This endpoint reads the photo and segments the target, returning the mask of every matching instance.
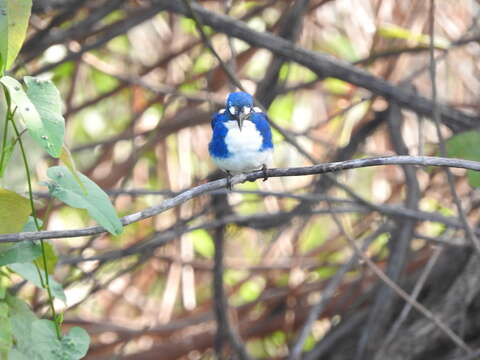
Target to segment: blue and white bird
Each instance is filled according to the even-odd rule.
[[[228,188],[231,188],[230,181],[231,175],[261,169],[265,172],[265,181],[267,167],[271,161],[273,153],[273,148],[271,131],[266,114],[262,112],[259,108],[254,107],[252,96],[244,92],[233,92],[228,95],[226,102],[226,107],[213,115],[211,123],[213,133],[211,141],[209,144],[209,153],[216,164],[227,173]]]

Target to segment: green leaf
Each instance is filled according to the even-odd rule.
[[[25,279],[29,281],[36,286],[40,288],[43,288],[41,279],[40,278],[37,269],[33,263],[16,263],[9,265],[9,268]],[[61,300],[66,303],[66,298],[62,286],[58,283],[49,275],[49,283],[51,291],[53,296]],[[42,279],[45,275],[42,270]]]
[[[413,41],[425,46],[429,46],[430,39],[429,35],[413,32],[409,29],[395,25],[391,24],[387,24],[382,26],[378,30],[378,34],[382,37],[388,39],[397,39]],[[446,49],[450,46],[450,42],[445,38],[440,37],[436,35],[434,42],[435,47],[440,48]]]
[[[2,188],[0,188],[0,234],[20,232],[27,220],[31,211],[29,199],[23,197],[16,193]]]
[[[452,137],[446,142],[447,156],[465,159],[469,160],[480,161],[480,131],[476,130],[466,131]],[[469,182],[472,187],[480,187],[480,172],[468,170],[467,175]]]
[[[22,242],[16,244],[9,248],[3,251],[0,251],[0,266],[16,263],[30,262],[36,258],[41,255],[41,250],[40,245],[36,244],[32,242]]]
[[[3,176],[10,159],[14,149],[16,143],[16,139],[15,138],[11,138],[9,142],[7,143],[5,148],[3,152],[3,161],[0,165],[0,178],[4,177]],[[0,153],[0,157],[1,159],[1,155]]]
[[[86,193],[87,195],[87,191],[84,185],[81,181],[78,175],[75,163],[70,151],[66,145],[65,144],[62,146],[62,150],[60,155],[60,159],[70,171],[74,177],[76,181],[80,186],[85,195]]]
[[[31,311],[26,303],[20,299],[7,294],[6,301],[9,306],[12,329],[15,344],[13,349],[9,355],[9,359],[27,359],[31,360],[36,358],[33,355],[35,347],[32,347],[31,328],[33,322],[37,319],[33,312]]]
[[[350,84],[346,82],[339,79],[329,77],[324,80],[324,88],[330,93],[334,95],[345,95],[350,92],[352,88]]]
[[[56,252],[55,249],[51,243],[44,241],[44,245],[46,261],[47,265],[47,271],[49,274],[53,274],[58,260],[58,257]],[[41,255],[36,258],[35,262],[39,268],[43,271],[45,268],[43,259],[43,255]]]
[[[63,337],[61,341],[64,352],[73,359],[75,360],[83,358],[86,354],[88,350],[90,342],[90,338],[87,332],[83,328],[77,327],[72,327],[65,337]]]
[[[27,221],[22,230],[22,232],[33,232],[37,231],[36,224],[35,225],[34,217],[30,216],[29,216]],[[40,227],[44,226],[43,225],[43,221],[42,220],[37,218],[37,221]]]
[[[74,327],[60,340],[56,337],[55,326],[53,322],[49,320],[36,320],[32,325],[32,339],[38,353],[43,354],[43,358],[55,360],[78,360],[85,356],[89,345],[90,340],[88,335],[84,329],[78,327]]]
[[[12,326],[11,321],[9,317],[9,308],[6,302],[2,301],[0,304],[0,359],[6,359],[11,348],[13,344],[13,339]]]
[[[282,96],[278,96],[271,105],[268,111],[268,115],[275,119],[279,124],[284,125],[290,125],[295,105],[295,100],[293,95],[290,94]]]
[[[51,320],[46,320],[36,319],[32,324],[32,329],[31,333],[32,337],[32,343],[36,346],[35,352],[37,352],[44,355],[45,358],[55,359],[59,357],[60,353],[60,342],[57,337],[55,328],[55,324]]]
[[[328,236],[329,226],[328,220],[320,219],[317,221],[313,222],[304,229],[300,242],[300,252],[303,254],[319,246],[324,243]]]
[[[19,52],[24,41],[28,25],[32,4],[32,0],[17,0],[13,1],[9,0],[0,0],[0,73],[2,73],[4,69],[9,69]]]
[[[213,241],[208,232],[202,229],[192,231],[191,235],[195,251],[207,258],[211,259],[214,254],[214,245]]]
[[[350,37],[340,34],[334,34],[333,33],[325,37],[319,45],[320,50],[327,52],[335,56],[348,61],[354,61],[358,59],[358,55],[356,51],[357,47]]]
[[[378,34],[382,37],[389,39],[399,39],[407,40],[409,39],[414,40],[418,40],[427,35],[418,34],[420,33],[415,33],[406,28],[395,25],[389,24],[381,26],[378,30]]]
[[[242,284],[239,290],[239,294],[242,298],[244,301],[249,302],[253,301],[259,297],[263,289],[264,285],[259,279],[252,279]]]
[[[8,357],[9,360],[31,360],[34,358],[23,354],[18,350],[15,348],[11,350]]]
[[[86,331],[78,327],[71,328],[68,333],[59,340],[56,335],[55,324],[49,320],[39,320],[24,301],[7,294],[7,301],[13,335],[14,347],[9,353],[8,360],[78,360],[84,357],[87,353],[90,341],[89,337]],[[3,319],[0,325],[0,332],[4,324]],[[0,307],[0,318],[3,311]]]
[[[26,94],[38,111],[41,121],[35,128],[29,129],[33,138],[53,157],[58,158],[61,154],[64,137],[65,125],[65,121],[62,115],[62,103],[59,91],[51,81],[47,80],[42,80],[28,76],[23,78],[27,88]]]
[[[89,79],[94,83],[97,90],[99,94],[106,93],[110,91],[115,88],[119,84],[118,80],[114,77],[98,70],[92,68],[89,75]]]
[[[43,125],[39,113],[23,89],[22,85],[15,79],[9,76],[0,77],[0,81],[5,87],[9,93],[12,104],[16,106],[15,110],[15,114],[19,115],[23,120],[31,136],[42,146],[42,144],[39,140],[45,141],[41,139]]]
[[[467,171],[467,176],[469,184],[473,187],[480,187],[480,172],[470,170]]]
[[[105,192],[97,185],[86,176],[78,172],[77,175],[87,191],[86,195],[72,174],[66,167],[60,166],[56,166],[48,169],[46,174],[54,181],[47,183],[50,194],[70,206],[87,210],[90,216],[94,219],[109,232],[115,235],[119,235],[123,230],[122,225],[110,200]]]
[[[314,338],[312,334],[310,334],[305,341],[303,348],[303,351],[307,352],[311,350],[312,350],[316,343],[316,339]]]

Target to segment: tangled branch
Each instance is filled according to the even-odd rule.
[[[414,111],[419,114],[430,117],[434,106],[432,101],[409,90],[392,84],[350,64],[323,54],[301,48],[284,39],[269,33],[255,31],[242,22],[225,15],[212,12],[197,4],[192,4],[192,8],[200,21],[204,24],[210,26],[217,31],[245,41],[251,45],[267,49],[280,56],[304,66],[315,72],[321,77],[333,77],[364,88],[374,93],[393,100],[401,106]],[[443,104],[436,104],[442,121],[452,129],[457,130],[474,128],[478,122],[477,118]],[[156,0],[154,4],[162,4],[166,10],[189,17],[191,13],[181,2],[165,0]]]

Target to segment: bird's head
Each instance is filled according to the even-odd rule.
[[[246,118],[247,120],[253,108],[253,99],[251,95],[247,93],[243,92],[234,92],[229,94],[227,98],[226,105],[226,111],[237,121],[240,131],[242,130],[243,122]]]

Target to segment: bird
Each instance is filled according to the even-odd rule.
[[[224,108],[213,114],[211,122],[212,136],[209,146],[209,154],[218,167],[227,173],[227,188],[231,190],[231,175],[262,169],[264,173],[264,181],[267,180],[267,168],[273,158],[273,147],[271,129],[266,114],[259,108],[254,106],[253,97],[244,91],[231,92],[227,97]]]

